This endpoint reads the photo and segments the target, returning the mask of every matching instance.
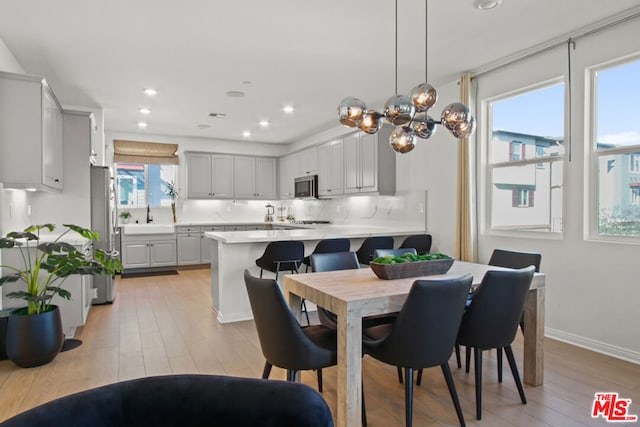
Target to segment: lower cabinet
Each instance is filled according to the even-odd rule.
[[[195,233],[181,234],[177,234],[177,243],[178,265],[186,265],[201,264],[201,232],[193,232]]]
[[[122,242],[122,249],[121,260],[124,269],[133,268],[141,268],[171,266],[175,266],[177,262],[176,239],[164,236],[160,239],[150,239],[147,235],[144,240],[137,238],[134,240],[126,240]]]

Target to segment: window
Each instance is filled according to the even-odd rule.
[[[610,238],[624,238],[640,236],[640,123],[637,119],[640,111],[637,101],[640,96],[640,83],[637,78],[640,73],[640,60],[636,59],[631,61],[619,62],[591,70],[592,86],[592,108],[594,116],[594,126],[592,148],[594,179],[594,225],[595,235]]]
[[[175,182],[176,169],[176,165],[145,164],[135,163],[116,163],[116,175],[118,207],[123,208],[134,208],[145,207],[147,204],[151,206],[171,206],[171,199],[166,193],[166,184],[170,182]]]
[[[561,232],[563,223],[562,210],[564,134],[564,84],[558,81],[493,99],[487,104],[491,121],[489,126],[488,171],[488,228],[495,231]]]

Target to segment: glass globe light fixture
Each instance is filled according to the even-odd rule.
[[[476,122],[473,116],[469,115],[468,120],[458,123],[455,127],[451,132],[455,138],[464,138],[472,134],[475,130]]]
[[[412,129],[407,126],[402,127],[396,127],[390,136],[389,142],[393,150],[397,152],[402,154],[407,153],[411,151],[415,148],[415,136]]]
[[[420,84],[412,89],[410,93],[411,100],[417,112],[422,112],[426,111],[430,108],[436,103],[438,95],[436,89],[430,84],[425,82]]]
[[[404,95],[394,95],[387,100],[384,107],[384,115],[388,121],[395,125],[401,125],[409,123],[412,119],[415,113],[415,107],[408,96]]]
[[[362,132],[369,134],[376,134],[381,127],[382,123],[383,115],[374,110],[367,110],[363,113],[362,120],[360,123],[359,128]]]
[[[352,97],[347,97],[340,102],[337,109],[340,123],[348,127],[358,127],[363,117],[364,112],[366,109],[366,104],[358,98]]]
[[[448,105],[443,109],[441,117],[442,125],[446,127],[449,131],[453,131],[459,123],[467,122],[471,116],[468,107],[461,103],[457,102]]]
[[[435,133],[436,129],[436,124],[433,118],[425,113],[420,117],[416,117],[417,120],[412,123],[412,127],[414,134],[418,137],[422,139],[427,139],[431,137]]]

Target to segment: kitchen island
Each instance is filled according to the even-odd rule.
[[[253,275],[259,276],[260,269],[255,265],[255,260],[261,256],[269,242],[283,240],[302,240],[305,246],[305,255],[309,255],[321,239],[347,237],[351,242],[351,251],[357,250],[365,238],[372,236],[393,236],[396,248],[407,235],[425,233],[424,226],[411,225],[378,226],[325,225],[312,228],[285,230],[216,231],[207,232],[203,235],[210,239],[211,257],[211,287],[212,305],[217,314],[217,318],[220,324],[252,319],[251,309],[245,287],[243,275],[245,269],[249,269]],[[265,272],[263,277],[268,278],[275,277],[271,272]],[[281,282],[284,273],[278,277]]]

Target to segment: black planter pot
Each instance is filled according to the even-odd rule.
[[[7,357],[22,368],[39,366],[48,363],[53,360],[60,351],[64,340],[60,311],[57,305],[53,310],[35,315],[27,315],[13,314],[8,318],[6,344]]]

